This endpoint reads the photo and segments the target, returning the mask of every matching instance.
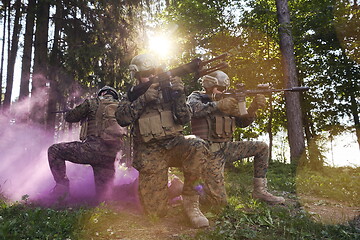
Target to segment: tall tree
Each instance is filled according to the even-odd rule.
[[[59,90],[58,85],[59,77],[61,69],[60,52],[60,47],[61,33],[63,21],[62,22],[63,16],[63,6],[62,1],[57,1],[55,6],[56,8],[56,12],[53,18],[54,20],[54,31],[53,44],[50,55],[49,64],[49,92],[48,96],[49,98],[48,103],[46,123],[46,129],[50,134],[54,135],[55,129],[55,116],[54,112],[56,111],[56,107],[59,97]]]
[[[4,101],[3,106],[5,109],[10,107],[11,99],[12,94],[14,77],[15,63],[18,50],[19,36],[21,29],[20,19],[21,15],[21,0],[17,0],[14,4],[15,14],[13,25],[13,31],[11,43],[11,47],[10,54],[8,57],[7,73],[6,84],[6,89]]]
[[[0,110],[2,107],[3,99],[2,92],[3,72],[4,66],[5,48],[6,31],[7,15],[7,11],[10,6],[10,0],[4,0],[3,3],[3,22],[2,47],[1,63],[0,70]]]
[[[282,63],[283,61],[284,78],[285,84],[287,88],[299,86],[295,62],[294,47],[290,18],[290,14],[287,0],[276,0],[277,14],[279,24],[280,48],[283,56]],[[291,164],[297,164],[299,160],[305,151],[305,142],[303,128],[301,106],[299,93],[293,92],[287,92],[285,94],[288,138],[289,139]]]
[[[32,84],[31,97],[33,100],[33,105],[31,111],[31,119],[35,122],[41,124],[45,124],[45,116],[47,103],[46,94],[46,86],[48,75],[48,37],[49,15],[49,9],[50,5],[48,0],[39,0],[37,5],[36,20],[36,26],[34,48],[34,64],[33,69]]]
[[[36,4],[36,0],[28,0],[28,4],[26,10],[26,22],[24,38],[24,45],[23,50],[22,65],[20,83],[20,89],[19,100],[21,100],[29,96],[29,87],[31,71],[32,55],[33,38],[34,34],[33,35],[34,29]]]

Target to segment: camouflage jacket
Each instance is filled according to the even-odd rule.
[[[132,102],[127,99],[129,98],[125,97],[120,101],[115,115],[119,125],[123,127],[131,125],[133,126],[133,132],[136,138],[138,130],[137,124],[139,119],[144,112],[146,110],[150,108],[155,108],[156,105],[163,104],[162,98],[160,93],[160,97],[155,102],[147,103],[144,94]],[[189,122],[191,116],[190,107],[186,103],[186,95],[182,94],[170,103],[171,110],[173,114],[174,121],[178,124],[183,125]]]
[[[192,113],[192,117],[195,118],[202,118],[211,117],[215,113],[221,114],[221,113],[216,106],[216,102],[212,101],[212,100],[205,92],[195,91],[188,96],[187,104],[191,107]],[[241,127],[241,128],[249,126],[255,119],[255,117],[253,116],[252,116],[247,115],[239,117],[235,117],[236,125],[237,127]],[[223,115],[227,115],[224,113],[222,113]]]
[[[99,101],[100,101],[98,97],[95,98],[87,99],[82,103],[66,113],[65,118],[66,121],[71,123],[78,122],[84,120],[95,120],[97,110],[99,105]],[[118,102],[118,100],[114,99],[110,96],[103,96],[103,98],[116,102]]]

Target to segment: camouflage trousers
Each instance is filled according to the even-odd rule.
[[[66,174],[66,166],[65,161],[80,164],[87,164],[91,165],[93,169],[96,191],[97,196],[102,195],[112,183],[115,172],[114,161],[118,150],[105,144],[101,138],[90,136],[83,142],[76,141],[72,142],[54,144],[48,148],[48,159],[50,168],[56,183],[64,185],[69,185],[69,181]]]
[[[183,195],[196,195],[198,194],[194,187],[198,184],[201,173],[201,169],[209,153],[205,141],[194,136],[184,136],[180,135],[175,138],[148,143],[134,144],[134,158],[133,165],[139,172],[139,193],[142,204],[146,213],[151,215],[164,216],[166,213],[168,205],[168,173],[169,167],[177,167],[181,168],[184,174],[184,180]]]
[[[268,146],[265,142],[255,141],[235,141],[237,142],[215,143],[209,143],[210,145],[211,157],[206,161],[206,165],[203,169],[202,178],[204,182],[204,196],[202,196],[202,203],[209,204],[216,206],[223,206],[227,204],[227,198],[224,181],[224,169],[225,163],[232,163],[238,160],[249,157],[254,157],[254,178],[265,178],[268,166],[269,150]]]

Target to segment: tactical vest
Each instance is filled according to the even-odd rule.
[[[217,113],[210,116],[209,115],[205,117],[201,118],[192,118],[191,121],[192,133],[197,136],[205,140],[213,142],[227,142],[231,140],[234,130],[235,132],[236,126],[235,121],[235,117],[231,117],[221,113]]]
[[[148,142],[151,140],[157,140],[164,139],[168,137],[172,137],[178,135],[180,135],[183,129],[182,125],[175,122],[174,119],[173,114],[171,110],[171,103],[162,103],[160,104],[156,104],[146,107],[145,111],[141,115],[138,121],[138,128],[141,138],[144,142]]]
[[[85,140],[89,135],[97,136],[103,139],[106,143],[113,144],[119,144],[122,140],[123,135],[126,134],[126,129],[122,128],[117,122],[115,116],[115,112],[118,106],[118,102],[112,100],[106,99],[96,99],[98,106],[95,115],[95,119],[91,119],[86,121],[82,124],[82,128],[80,132],[80,139]],[[92,104],[96,104],[94,101]]]

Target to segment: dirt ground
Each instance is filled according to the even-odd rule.
[[[130,240],[168,240],[182,239],[183,235],[194,236],[200,230],[192,228],[182,210],[181,205],[175,205],[170,208],[168,214],[165,218],[157,219],[149,219],[138,213],[124,212],[118,209],[121,213],[117,219],[107,226],[107,231],[111,233],[111,237],[103,238],[100,237],[95,239],[107,239]],[[347,224],[348,221],[353,221],[360,229],[360,207],[349,206],[345,203],[341,203],[333,200],[310,196],[302,195],[298,197],[300,204],[299,210],[304,209],[309,213],[310,213],[314,220],[320,222],[327,224]],[[285,205],[298,205],[296,200],[288,199]],[[215,224],[213,219],[210,218],[210,225],[209,230],[213,228]]]
[[[311,214],[314,220],[320,222],[327,224],[345,224],[350,221],[357,219],[357,223],[359,227],[360,220],[359,215],[360,217],[360,206],[352,206],[348,203],[339,202],[335,200],[305,195],[301,194],[303,195],[299,195],[299,201],[306,211]]]

